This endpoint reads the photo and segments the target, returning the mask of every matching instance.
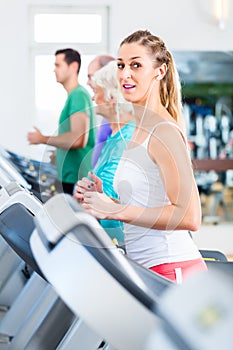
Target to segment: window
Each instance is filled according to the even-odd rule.
[[[42,131],[48,134],[56,132],[57,122],[66,97],[66,93],[62,86],[57,83],[54,74],[54,63],[55,59],[54,54],[57,49],[72,47],[80,52],[82,59],[82,63],[79,78],[80,83],[86,87],[92,93],[86,84],[87,80],[87,67],[89,63],[97,54],[108,53],[108,45],[107,34],[109,31],[107,27],[108,19],[108,8],[103,6],[99,7],[71,7],[34,7],[30,8],[30,42],[32,69],[32,77],[35,101],[35,123]]]
[[[36,42],[45,43],[59,42],[67,43],[71,42],[76,43],[101,43],[102,37],[102,18],[100,14],[35,14],[34,31],[34,38]]]

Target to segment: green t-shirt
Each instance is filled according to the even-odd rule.
[[[95,141],[94,116],[94,110],[92,100],[90,95],[86,89],[83,86],[79,85],[69,93],[64,107],[62,111],[60,116],[59,123],[58,134],[62,134],[70,131],[70,116],[78,112],[83,112],[87,114],[90,118],[90,127],[88,141],[86,147],[82,148],[72,149],[57,149],[56,154],[57,176],[60,181],[75,184],[79,178],[80,179],[87,174],[87,173],[91,168],[92,153]]]

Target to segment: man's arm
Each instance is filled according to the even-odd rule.
[[[53,146],[57,148],[66,149],[70,149],[83,148],[86,146],[88,139],[90,123],[90,120],[88,115],[82,112],[77,112],[70,116],[70,123],[71,131],[55,136],[44,136],[37,127],[34,132],[29,132],[27,137],[30,144],[47,144]]]

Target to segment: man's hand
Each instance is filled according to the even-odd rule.
[[[43,135],[37,127],[34,127],[35,131],[33,132],[29,132],[27,136],[27,137],[29,144],[42,144],[46,143],[45,140],[46,137]]]

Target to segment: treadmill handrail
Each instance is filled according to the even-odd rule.
[[[156,297],[147,287],[142,279],[126,258],[120,253],[106,233],[94,217],[84,211],[82,207],[69,195],[57,194],[46,202],[35,217],[35,224],[37,232],[42,242],[48,251],[55,249],[62,241],[65,237],[83,245],[88,252],[122,285],[135,297],[147,307],[151,310],[155,310]],[[151,278],[157,278],[157,274],[151,274]]]
[[[20,184],[25,188],[30,189],[31,187],[30,185],[18,171],[14,165],[10,163],[10,162],[8,159],[4,158],[3,159],[1,155],[0,157],[0,168],[2,168],[5,172],[5,173],[9,175],[9,182],[14,181],[15,181]]]
[[[29,210],[34,214],[38,212],[40,210],[42,206],[42,202],[26,189],[24,188],[20,185],[15,182],[9,182],[6,186],[0,189],[0,212],[14,203],[21,203],[27,207],[31,209]]]

